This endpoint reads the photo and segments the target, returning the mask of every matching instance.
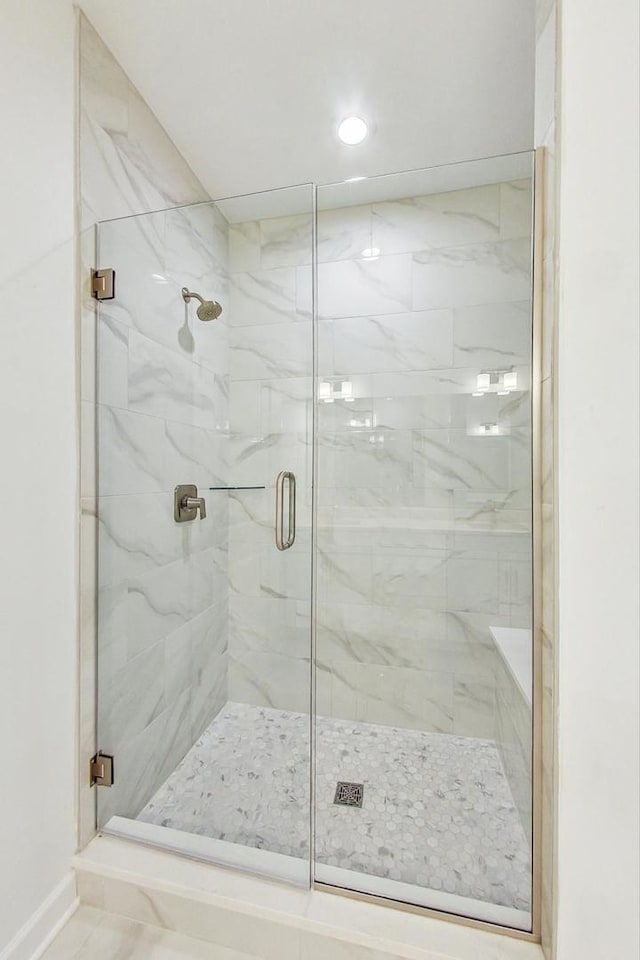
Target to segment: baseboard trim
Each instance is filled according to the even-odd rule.
[[[69,872],[55,888],[4,949],[0,953],[0,960],[38,960],[58,933],[78,907],[79,901],[77,896],[75,873]]]

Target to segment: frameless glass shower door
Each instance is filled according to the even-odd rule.
[[[315,877],[321,882],[526,930],[531,929],[532,791],[532,293],[532,155],[525,154],[318,188],[318,410]]]
[[[98,787],[98,825],[105,830],[184,852],[305,883],[309,876],[312,382],[312,188],[304,186],[100,223],[98,230],[99,267],[115,270],[115,297],[99,302],[97,393],[99,524],[98,748],[114,758],[114,785]]]
[[[532,155],[524,154],[314,188],[308,185],[100,223],[98,266],[115,270],[115,297],[101,301],[98,322],[99,553],[98,748],[115,759],[114,786],[98,788],[98,825],[104,830],[209,860],[305,884],[311,881],[529,931],[532,911],[533,650],[532,393]]]

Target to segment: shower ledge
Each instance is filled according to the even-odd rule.
[[[316,890],[303,890],[194,861],[117,838],[98,836],[74,859],[80,902],[101,910],[269,960],[318,960],[339,955],[346,960],[368,960],[373,949],[377,960],[480,960],[543,960],[540,945],[460,924]]]

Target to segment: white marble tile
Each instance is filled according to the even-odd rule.
[[[447,564],[447,606],[450,611],[473,611],[483,613],[497,613],[499,609],[499,586],[498,563],[487,558],[452,557]]]
[[[533,199],[532,195],[533,185],[532,178],[500,184],[500,239],[507,239],[521,237],[530,238],[532,233]]]
[[[139,207],[134,212],[138,212],[205,201],[210,199],[195,175],[167,134],[150,108],[134,87],[130,83],[128,108],[129,116],[127,140],[120,147],[132,170],[139,173],[136,184]]]
[[[104,311],[99,313],[97,324],[97,343],[98,355],[96,393],[97,402],[125,409],[128,405],[128,375],[129,327],[112,317]]]
[[[369,552],[337,554],[333,550],[326,552],[320,548],[318,554],[317,568],[318,584],[318,596],[320,600],[329,598],[337,602],[372,602],[373,559]]]
[[[301,956],[306,960],[325,960],[330,955],[332,960],[398,960],[398,955],[393,957],[386,951],[368,947],[355,943],[350,943],[342,941],[332,940],[320,934],[306,932],[302,934],[301,947],[302,951]]]
[[[333,717],[436,732],[450,732],[452,728],[452,710],[453,680],[452,675],[393,666],[332,660],[329,664],[318,663],[318,681],[326,674],[330,690],[329,711]]]
[[[536,0],[535,7],[536,32],[536,36],[538,39],[555,4],[555,0]]]
[[[99,704],[98,727],[102,749],[116,752],[123,742],[138,735],[162,713],[166,706],[164,684],[164,644],[159,641],[112,670],[110,661],[105,655],[99,656],[99,686],[101,694]]]
[[[128,580],[127,621],[129,656],[134,656],[198,615],[222,597],[227,585],[226,554],[222,549],[202,551]]]
[[[169,489],[174,478],[169,477],[166,472],[165,427],[164,422],[157,418],[103,406],[99,408],[98,439],[100,452],[99,471],[99,491],[101,496],[157,492]]]
[[[295,549],[274,553],[273,544],[264,545],[258,557],[259,590],[262,596],[291,599],[309,602],[311,589],[311,542],[310,531],[297,527]]]
[[[313,383],[311,377],[304,377],[265,381],[260,386],[260,400],[263,432],[267,434],[284,433],[312,436],[313,398]]]
[[[317,655],[322,663],[346,661],[404,667],[433,674],[470,675],[479,680],[493,680],[494,664],[491,648],[476,644],[465,637],[447,637],[448,613],[417,608],[409,604],[404,607],[390,607],[337,603],[328,600],[319,604]]]
[[[190,694],[188,690],[173,702],[136,736],[128,735],[123,738],[117,749],[118,765],[118,777],[113,787],[100,793],[97,798],[98,810],[98,826],[102,826],[114,815],[135,816],[159,786],[169,775],[192,745],[192,734],[190,704]],[[105,745],[103,749],[110,749]]]
[[[556,48],[557,44],[556,39],[557,30],[556,25],[556,4],[545,4],[547,15],[540,27],[537,37],[535,48],[535,87],[536,91],[534,121],[534,143],[538,145],[544,142],[546,133],[554,118],[556,110],[555,102],[556,68],[557,61]]]
[[[359,205],[330,210],[319,209],[317,216],[317,238],[318,262],[349,260],[362,257],[364,251],[373,247],[371,206]],[[322,198],[322,186],[318,191],[319,203]]]
[[[372,560],[372,592],[375,603],[387,606],[403,606],[410,604],[417,608],[422,607],[437,610],[446,608],[447,590],[447,579],[449,563],[447,551],[423,550],[417,555],[413,553],[402,554],[399,550],[396,554],[387,557],[378,555]]]
[[[107,909],[120,916],[142,918],[161,934],[181,940],[186,937],[189,943],[191,937],[204,948],[203,954],[196,954],[214,960],[267,960],[299,960],[299,931],[295,925],[281,924],[279,915],[270,911],[266,916],[262,910],[252,911],[249,915],[242,909],[234,909],[227,897],[214,903],[204,901],[205,905],[189,896],[187,891],[150,890],[125,882],[112,880],[105,885],[105,904]],[[174,960],[170,954],[168,960]]]
[[[230,223],[228,227],[229,255],[229,273],[259,271],[261,267],[260,221],[247,221],[239,223]]]
[[[412,475],[412,437],[410,431],[388,430],[377,428],[321,435],[318,440],[320,485],[327,487],[370,487],[396,489],[401,485],[409,482]]]
[[[528,300],[530,293],[530,266],[531,254],[530,241],[526,239],[487,243],[481,243],[413,254],[413,287],[412,310],[424,310]]]
[[[483,739],[456,737],[322,717],[317,720],[316,788],[318,796],[316,854],[319,862],[343,866],[361,873],[386,877],[525,909],[529,898],[529,852],[494,742]],[[230,702],[139,816],[145,821],[304,858],[308,855],[309,716]],[[364,782],[365,794],[362,809],[338,807],[332,803],[337,779]],[[168,901],[161,910],[162,917],[176,915]],[[486,851],[488,835],[492,838],[490,853]]]
[[[181,559],[185,554],[191,555],[225,542],[226,538],[221,532],[227,521],[227,505],[224,499],[215,499],[215,494],[204,490],[208,511],[206,520],[182,525],[176,524],[174,517],[174,498],[172,492],[126,496],[104,497],[100,502],[99,529],[100,583],[106,585],[130,578]]]
[[[263,435],[259,433],[248,435],[243,433],[230,435],[228,443],[228,459],[230,483],[237,486],[244,485],[250,487],[266,486],[271,479],[268,472],[268,457],[270,446],[278,442],[279,434]]]
[[[495,709],[495,687],[494,678],[487,679],[479,678],[474,675],[469,676],[459,675],[454,679],[453,698],[453,732],[459,735],[494,740],[496,736]]]
[[[447,395],[465,394],[469,396],[476,387],[477,368],[459,368],[428,371],[418,371],[408,370],[404,372],[373,374],[370,379],[371,396],[384,398],[393,397],[429,397],[436,394]]]
[[[44,953],[42,960],[213,960],[212,945],[169,930],[163,930],[154,925],[150,925],[83,905]],[[215,960],[256,960],[258,956],[218,946],[215,950]]]
[[[331,323],[329,332],[333,345],[333,375],[347,375],[354,373],[370,373],[447,368],[453,366],[453,312],[444,310],[339,319]]]
[[[439,612],[425,611],[420,614],[412,608],[394,608],[353,603],[338,602],[329,597],[318,598],[318,657],[324,662],[335,660],[347,660],[410,667],[426,668],[429,651],[432,647],[428,640],[443,641],[446,637],[446,617]]]
[[[179,287],[186,286],[197,291],[207,299],[214,299],[223,302],[225,298],[228,269],[228,223],[214,203],[204,203],[191,206],[184,206],[166,211],[165,218],[164,258],[165,275]],[[212,289],[199,289],[204,284],[215,284]]]
[[[373,245],[381,250],[382,254],[414,252],[493,240],[499,237],[500,205],[499,185],[489,185],[465,190],[373,204]]]
[[[123,776],[106,806],[137,809],[155,776],[165,776],[188,747],[190,734],[212,718],[203,704],[227,695],[219,692],[221,663],[214,669],[204,657],[199,669],[187,662],[193,672],[191,696],[182,688],[186,665],[182,658],[171,662],[171,683],[167,674],[168,650],[164,645],[164,668],[158,672],[162,639],[147,649],[143,645],[172,622],[158,623],[156,596],[148,583],[141,591],[149,610],[138,610],[140,634],[131,640],[132,626],[136,626],[129,587],[150,580],[169,564],[189,563],[189,555],[226,542],[226,511],[209,501],[210,521],[182,528],[173,524],[171,492],[177,482],[217,483],[226,482],[223,436],[228,427],[227,392],[224,374],[228,368],[225,323],[209,326],[186,321],[180,286],[199,284],[203,294],[224,297],[226,310],[226,222],[213,205],[150,214],[146,211],[208,199],[191,170],[86,19],[81,14],[81,108],[80,153],[83,237],[82,258],[87,271],[98,263],[116,268],[116,299],[100,305],[97,385],[95,305],[83,285],[82,360],[82,397],[92,402],[99,398],[100,478],[99,539],[101,587],[99,610],[100,658],[105,677],[123,669],[140,643],[142,655],[121,678],[122,701],[114,688],[111,703],[103,703],[106,713],[120,723],[124,743],[117,759]],[[198,608],[199,575],[192,584],[186,577],[178,605],[183,612]],[[83,686],[91,683],[91,636],[83,646]],[[86,417],[82,440],[85,469],[90,469],[90,418]],[[86,837],[94,829],[88,804],[83,806],[82,831]],[[82,595],[97,588],[83,563]],[[226,581],[226,571],[218,556],[212,581]],[[100,225],[97,253],[90,227],[97,220],[110,220]],[[83,634],[95,629],[94,617],[83,615]],[[126,408],[131,400],[133,408],[159,413],[160,417],[135,414]],[[146,656],[152,677],[147,677],[141,665]],[[142,335],[148,339],[149,356],[144,356]],[[161,417],[182,418],[186,423],[168,422]],[[208,432],[191,425],[199,422],[211,428]],[[137,380],[130,395],[129,373]],[[147,215],[117,221],[131,213]],[[88,595],[84,609],[93,609]],[[158,699],[162,682],[164,702]]]
[[[81,905],[47,948],[42,956],[42,960],[77,960],[88,955],[82,950],[89,939],[99,927],[104,917],[102,911],[90,906]]]
[[[229,311],[230,322],[233,327],[242,327],[289,322],[298,319],[296,304],[296,273],[293,267],[256,270],[252,273],[244,272],[235,272],[230,276]]]
[[[412,264],[410,255],[394,256],[320,263],[318,269],[318,314],[321,319],[343,317],[397,314],[411,309],[411,282]],[[309,268],[300,267],[297,272],[298,280],[298,309],[309,310],[308,289]]]
[[[454,365],[458,367],[477,367],[478,372],[511,369],[513,365],[529,366],[531,355],[531,305],[529,301],[509,303],[501,303],[460,308],[454,310]]]
[[[309,625],[309,604],[289,597],[270,596],[262,593],[251,596],[234,591],[229,598],[229,616],[230,646],[241,655],[249,652],[270,653],[299,660],[309,657],[310,642]]]
[[[128,128],[128,80],[124,72],[86,18],[82,16],[79,23],[80,35],[81,102],[88,115],[103,128],[116,134],[125,135]]]
[[[514,627],[525,626],[530,622],[532,613],[532,566],[530,557],[522,559],[500,559],[499,564],[499,596],[501,607],[506,607]]]
[[[311,695],[311,669],[309,660],[256,651],[236,654],[232,651],[229,661],[229,692],[231,697],[256,706],[290,710],[309,714]]]
[[[310,264],[312,260],[312,218],[309,212],[298,215],[272,218],[260,221],[261,263],[263,269],[270,270],[277,267],[286,267]]]
[[[231,380],[229,384],[229,425],[230,433],[234,436],[259,436],[263,430],[262,417],[262,385],[260,381]]]
[[[132,331],[129,340],[128,367],[128,405],[130,410],[213,430],[216,420],[216,406],[220,407],[225,399],[225,385],[213,372],[180,356],[170,349]]]
[[[297,378],[311,375],[312,355],[312,330],[310,321],[301,321],[294,324],[284,323],[259,325],[232,329],[230,337],[231,356],[230,361],[230,375],[232,380],[267,380],[275,378]]]
[[[467,436],[466,431],[452,430],[415,431],[413,440],[414,448],[413,483],[417,485],[437,486],[449,489],[465,489],[478,491],[497,490],[507,491],[509,482],[508,469],[508,438],[489,436]]]

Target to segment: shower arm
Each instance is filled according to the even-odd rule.
[[[193,298],[197,299],[202,305],[205,302],[202,296],[194,292],[189,291],[189,289],[184,286],[181,290],[182,297],[186,304]]]

